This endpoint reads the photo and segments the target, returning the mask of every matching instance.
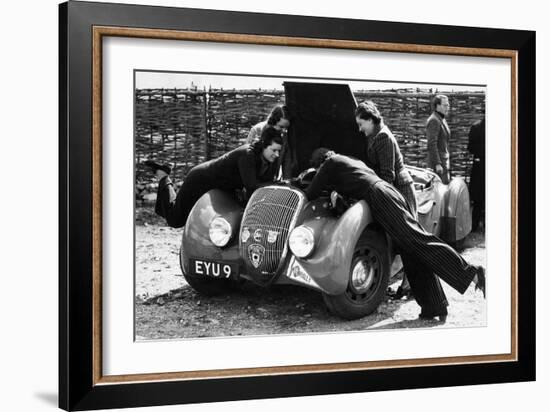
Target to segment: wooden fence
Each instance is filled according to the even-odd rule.
[[[274,105],[284,103],[284,91],[248,90],[146,89],[139,89],[135,91],[136,105],[135,146],[137,184],[149,186],[154,179],[152,175],[142,164],[144,160],[151,158],[173,164],[175,181],[182,181],[191,167],[218,156],[238,146],[244,142],[251,127],[258,122],[265,119]],[[428,91],[407,89],[388,91],[361,91],[354,94],[358,102],[369,99],[375,102],[398,141],[407,164],[425,167],[427,148],[425,133],[425,123],[431,112],[430,101],[433,94]],[[468,177],[471,166],[471,156],[467,151],[469,126],[485,114],[485,94],[481,92],[453,92],[445,94],[450,98],[451,110],[447,118],[452,134],[450,146],[452,168],[455,175]]]

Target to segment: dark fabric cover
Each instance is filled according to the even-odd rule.
[[[283,164],[283,177],[295,177],[302,171],[310,167],[309,161],[313,151],[320,147],[326,147],[338,153],[360,158],[366,149],[365,140],[359,131],[355,119],[355,110],[357,106],[354,96],[347,84],[336,84],[285,82],[285,102],[289,110],[291,118],[290,126],[288,130],[288,142],[290,150],[294,153],[292,165]]]

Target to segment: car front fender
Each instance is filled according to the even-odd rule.
[[[366,227],[373,222],[372,212],[365,201],[361,200],[348,209],[340,218],[333,217],[311,218],[303,221],[302,225],[306,226],[313,230],[316,245],[312,255],[305,259],[296,258],[296,260],[322,290],[329,294],[340,294],[346,290],[348,282],[350,268],[356,243]]]
[[[204,259],[237,263],[242,267],[240,259],[238,243],[238,233],[243,212],[243,208],[230,194],[218,189],[213,189],[202,196],[193,207],[188,217],[182,238],[182,262],[185,270],[188,271],[189,257]],[[228,221],[232,228],[232,237],[228,244],[222,248],[215,246],[211,241],[209,235],[209,227],[212,220],[219,215]]]

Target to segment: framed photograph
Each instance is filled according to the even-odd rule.
[[[60,4],[60,350],[59,404],[68,411],[523,381],[535,380],[534,174],[535,98],[535,32],[86,2]]]

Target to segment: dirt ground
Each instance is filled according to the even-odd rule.
[[[362,319],[351,321],[342,320],[329,313],[320,293],[305,288],[289,286],[258,287],[248,282],[241,288],[219,297],[205,297],[198,294],[186,282],[179,268],[178,252],[181,238],[181,229],[173,229],[166,226],[153,214],[151,206],[137,209],[136,228],[136,312],[136,340],[213,337],[221,336],[285,334],[311,332],[350,331],[371,329],[480,327],[486,325],[486,304],[481,293],[472,286],[462,296],[444,283],[443,285],[449,301],[449,314],[446,323],[417,319],[420,309],[414,300],[393,300],[388,297],[373,314]],[[475,233],[466,237],[461,253],[470,263],[485,265],[485,242],[483,234]],[[400,282],[396,277],[390,287],[395,290]]]

